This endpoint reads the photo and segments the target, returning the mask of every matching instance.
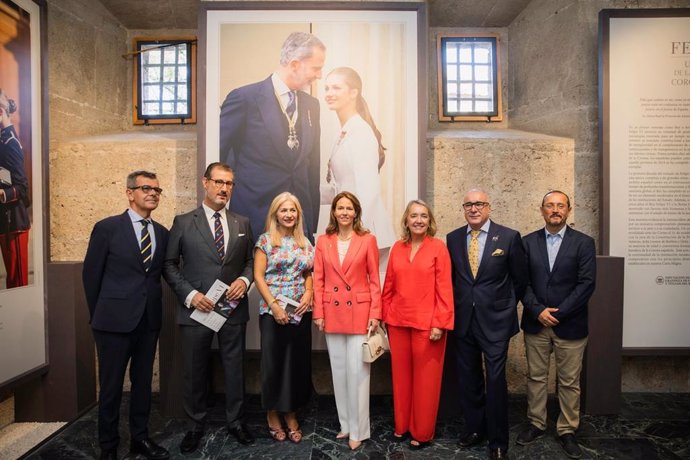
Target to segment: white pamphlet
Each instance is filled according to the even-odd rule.
[[[215,311],[205,312],[195,309],[194,310],[189,317],[191,318],[216,332],[221,328],[226,321],[227,317]],[[210,288],[206,294],[206,295],[214,304],[218,302],[229,288],[229,285],[217,279]]]
[[[289,323],[294,324],[299,324],[303,316],[296,314],[296,309],[300,307],[300,303],[281,294],[275,297],[281,307],[285,310],[288,315],[289,319]]]

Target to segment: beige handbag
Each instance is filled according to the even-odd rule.
[[[370,328],[368,333],[367,338],[362,345],[362,357],[364,362],[371,363],[384,354],[384,352],[389,350],[389,344],[387,334],[382,324],[379,326],[374,333]]]

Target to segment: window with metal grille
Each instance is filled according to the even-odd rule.
[[[500,85],[500,74],[498,66],[498,36],[438,35],[439,111],[439,121],[498,121],[502,120]]]
[[[134,41],[136,60],[134,71],[133,115],[135,124],[188,123],[196,123],[195,93],[196,89],[195,67],[196,61],[196,37],[167,37],[163,38],[137,37]]]

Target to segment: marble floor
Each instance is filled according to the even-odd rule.
[[[367,459],[482,459],[487,457],[486,445],[462,451],[455,444],[462,425],[460,418],[443,409],[437,425],[436,438],[432,446],[420,451],[411,451],[406,444],[392,443],[388,437],[392,429],[392,401],[390,396],[373,396],[371,403],[372,437],[356,452],[350,452],[346,441],[335,441],[335,435],[339,429],[333,396],[317,396],[299,415],[305,439],[299,444],[272,442],[265,425],[265,414],[261,409],[259,396],[249,396],[247,423],[258,440],[253,446],[243,447],[227,434],[223,422],[222,396],[217,396],[210,418],[210,426],[199,450],[195,454],[183,455],[178,449],[186,427],[186,421],[161,417],[155,399],[149,428],[152,438],[170,451],[172,458],[207,459],[335,459],[344,458]],[[577,435],[586,459],[690,459],[690,394],[674,394],[628,393],[623,395],[621,413],[617,416],[583,416],[580,430]],[[21,458],[54,460],[65,459],[87,459],[98,458],[99,449],[96,439],[97,414],[94,408]],[[510,397],[510,422],[511,426],[509,455],[511,459],[566,459],[556,439],[554,421],[558,404],[552,399],[549,403],[550,424],[546,436],[525,447],[516,446],[514,442],[518,432],[525,426],[526,401],[524,396],[514,395]],[[124,407],[121,422],[121,442],[119,458],[137,458],[128,455],[129,438],[124,423],[128,418]]]

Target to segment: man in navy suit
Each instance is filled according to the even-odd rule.
[[[459,378],[460,400],[466,426],[457,445],[463,448],[470,448],[488,438],[491,459],[507,458],[508,438],[509,434],[507,388],[505,368],[510,338],[518,332],[517,301],[523,296],[526,283],[526,265],[524,252],[519,232],[489,221],[491,208],[488,195],[483,190],[471,189],[464,197],[463,206],[465,218],[468,224],[448,234],[447,245],[451,255],[455,310],[454,338]],[[482,368],[482,355],[486,377]]]
[[[529,281],[523,300],[524,309],[522,320],[528,369],[527,393],[529,427],[518,435],[517,444],[525,445],[542,436],[546,428],[546,412],[548,374],[550,354],[554,352],[558,384],[558,393],[560,412],[556,427],[564,451],[571,458],[580,458],[582,454],[574,435],[579,425],[580,393],[580,376],[583,354],[587,343],[588,331],[588,302],[595,288],[596,262],[595,244],[592,238],[567,226],[566,222],[571,208],[569,197],[561,191],[550,191],[542,199],[541,212],[546,224],[544,228],[529,234],[523,239],[529,266]]]
[[[319,206],[320,142],[320,113],[318,100],[304,92],[313,81],[320,78],[325,59],[325,47],[319,39],[310,33],[294,32],[287,37],[281,49],[280,64],[277,70],[265,80],[235,89],[229,93],[221,107],[219,126],[220,132],[220,159],[230,165],[241,180],[235,187],[231,210],[249,218],[254,236],[263,233],[268,208],[275,195],[287,191],[296,195],[302,204],[304,212],[305,233],[312,242],[318,221]]]
[[[183,408],[193,424],[180,444],[181,453],[190,453],[196,450],[204,434],[208,420],[207,399],[209,384],[209,360],[215,331],[190,318],[193,311],[209,312],[218,308],[227,319],[217,333],[220,358],[224,370],[227,431],[243,445],[254,443],[254,438],[244,423],[244,406],[245,394],[243,367],[246,324],[249,319],[248,303],[246,293],[253,279],[253,247],[251,229],[248,219],[226,209],[235,187],[233,170],[227,164],[211,163],[207,168],[202,179],[205,195],[201,206],[187,213],[175,217],[170,233],[170,239],[164,264],[164,276],[178,298],[177,318],[183,351]],[[217,306],[205,295],[217,279],[230,286]]]
[[[90,314],[90,321],[97,347],[100,389],[98,415],[98,435],[102,459],[116,459],[119,441],[118,426],[123,382],[128,362],[130,366],[131,395],[129,421],[132,453],[141,454],[150,459],[168,459],[167,450],[155,444],[149,437],[147,428],[151,403],[151,385],[154,359],[162,318],[161,272],[168,239],[168,230],[151,219],[151,214],[158,206],[162,191],[155,173],[137,170],[128,175],[126,192],[130,208],[122,214],[106,218],[94,225],[83,266],[83,283]]]

